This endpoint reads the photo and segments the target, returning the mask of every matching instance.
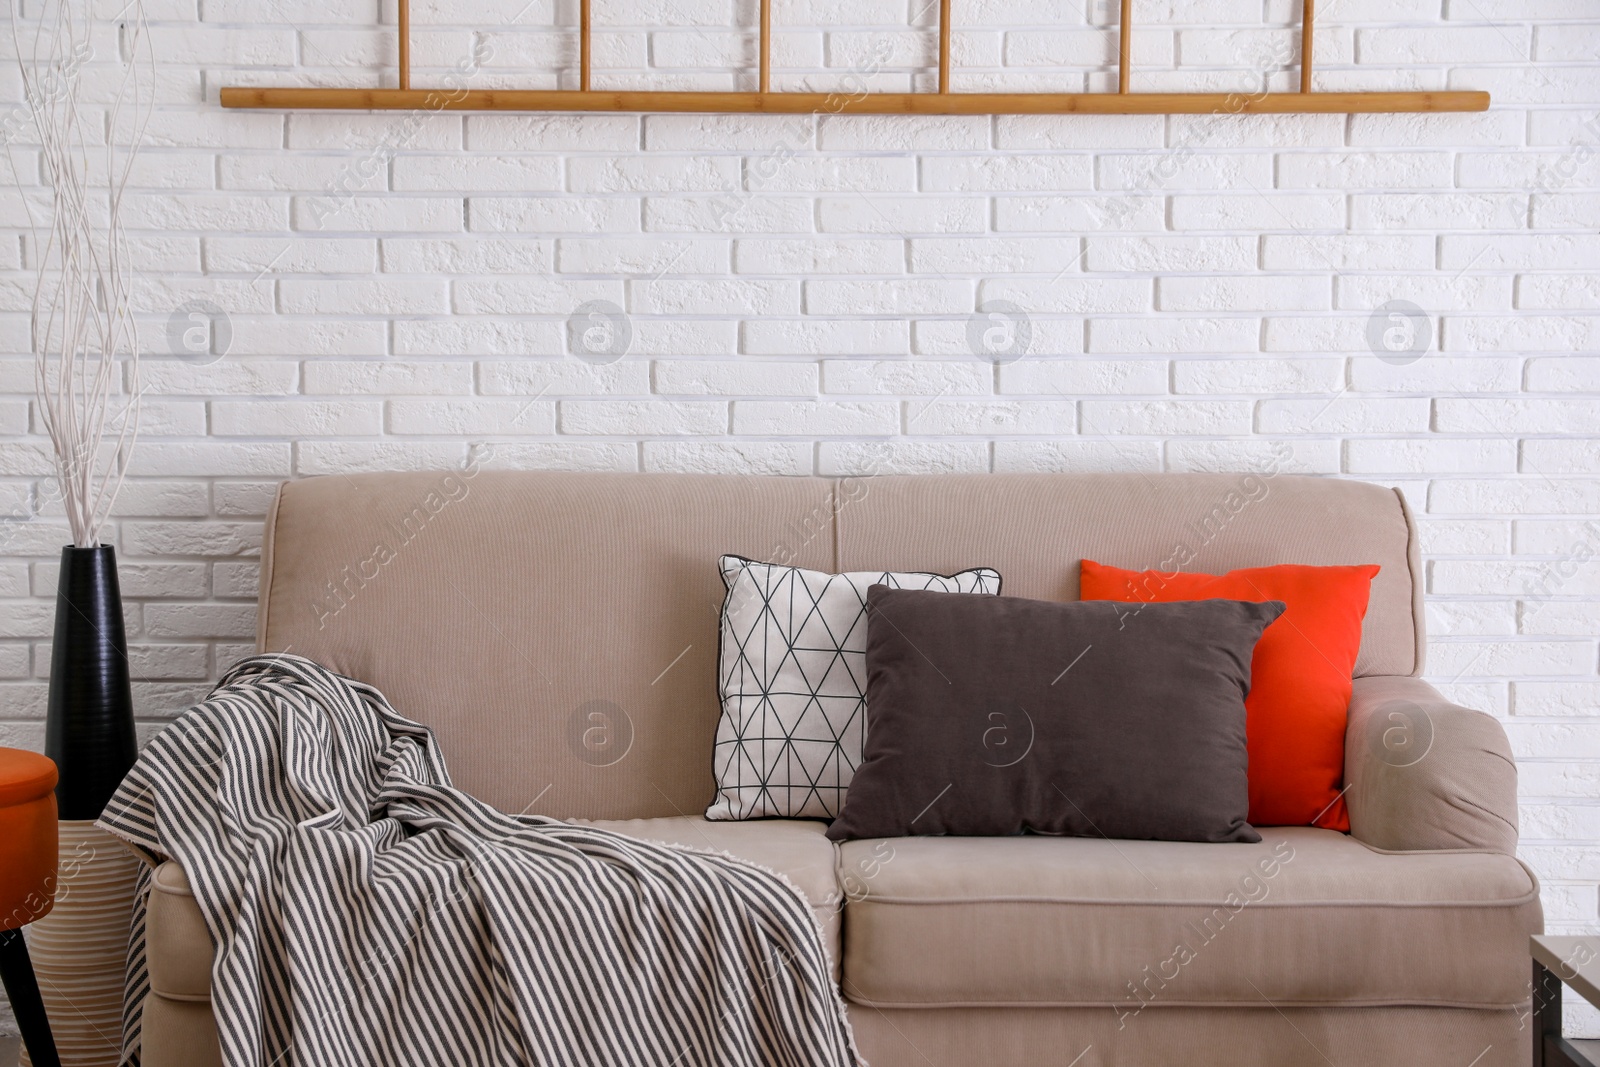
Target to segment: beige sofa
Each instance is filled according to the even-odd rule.
[[[1017,475],[831,479],[497,472],[470,467],[462,471],[325,477],[285,484],[267,524],[260,602],[260,647],[297,652],[380,687],[400,710],[436,729],[457,783],[505,810],[593,820],[632,835],[724,849],[786,873],[810,899],[833,954],[857,1039],[872,1067],[1380,1064],[1492,1067],[1529,1062],[1527,936],[1542,929],[1536,879],[1516,858],[1515,768],[1503,732],[1491,716],[1452,705],[1421,681],[1423,580],[1414,525],[1398,494],[1369,484],[1278,475]],[[1010,596],[1073,600],[1079,558],[1144,568],[1192,557],[1191,571],[1276,563],[1378,564],[1356,675],[1345,762],[1353,834],[1263,827],[1259,846],[1023,837],[829,842],[816,821],[709,822],[720,582],[714,560],[725,551],[825,570],[999,568]],[[144,1024],[145,1067],[218,1062],[208,995],[212,945],[176,864],[158,870],[149,918],[151,995]]]

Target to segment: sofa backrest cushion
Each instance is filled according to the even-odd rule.
[[[293,651],[381,688],[399,711],[435,729],[457,783],[503,810],[606,819],[698,815],[715,793],[711,759],[719,708],[716,683],[718,617],[723,591],[716,560],[724,552],[822,570],[923,570],[946,574],[979,564],[1000,570],[1007,596],[1075,600],[1081,557],[1129,568],[1171,566],[1215,572],[1274,563],[1379,564],[1356,674],[1411,674],[1420,670],[1421,627],[1414,530],[1396,492],[1364,483],[1277,475],[971,475],[843,479],[493,471],[470,466],[458,471],[327,476],[284,484],[267,522],[257,643],[265,651]]]

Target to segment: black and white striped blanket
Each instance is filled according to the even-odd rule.
[[[208,697],[150,742],[100,821],[149,861],[174,858],[184,866],[217,948],[211,995],[226,1065],[244,1065],[681,1065],[854,1065],[857,1059],[817,924],[801,893],[778,876],[731,857],[648,843],[543,817],[505,815],[454,788],[429,730],[399,715],[377,691],[296,656],[256,656],[233,667]],[[147,992],[142,902],[130,948],[124,1055],[137,1063],[142,999]]]

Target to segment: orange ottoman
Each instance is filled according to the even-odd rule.
[[[0,747],[0,973],[30,1057],[35,1067],[59,1067],[59,1060],[20,928],[50,912],[54,902],[58,850],[57,811],[54,791],[59,776],[55,764],[41,754]]]

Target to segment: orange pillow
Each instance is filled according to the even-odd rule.
[[[1141,603],[1217,598],[1254,601],[1280,600],[1287,605],[1287,611],[1265,630],[1253,654],[1250,690],[1246,698],[1249,795],[1249,821],[1255,826],[1308,825],[1345,832],[1350,828],[1342,791],[1345,732],[1353,672],[1376,565],[1352,566],[1284,565],[1236,570],[1220,576],[1197,573],[1123,570],[1084,559],[1081,564],[1081,599]],[[1137,607],[1126,612],[1124,625],[1137,625]]]

